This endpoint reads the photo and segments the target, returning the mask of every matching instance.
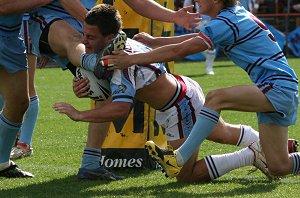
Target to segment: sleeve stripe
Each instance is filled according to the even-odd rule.
[[[201,32],[195,37],[201,39],[208,47],[208,49],[214,49],[214,46],[212,42],[209,37],[208,37],[202,33]]]

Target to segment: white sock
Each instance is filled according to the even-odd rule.
[[[213,69],[213,65],[215,58],[215,50],[207,50],[205,51],[206,63],[206,70],[208,71],[212,71]]]
[[[204,159],[210,175],[211,179],[215,179],[231,171],[240,167],[247,166],[249,166],[253,164],[254,156],[253,151],[251,151],[248,147],[241,150],[231,153],[219,155],[213,155],[205,157]]]
[[[244,148],[248,146],[254,142],[259,140],[259,133],[251,127],[250,126],[242,125],[240,127],[241,130],[239,139],[236,145]]]

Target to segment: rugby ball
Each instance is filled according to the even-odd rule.
[[[89,97],[94,100],[99,101],[104,101],[108,99],[111,94],[110,84],[108,80],[106,79],[99,79],[95,76],[93,72],[86,70],[80,67],[77,67],[76,70],[76,77],[80,79],[84,78],[85,76],[89,81],[90,88],[89,91]]]

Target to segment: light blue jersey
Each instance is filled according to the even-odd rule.
[[[167,72],[165,67],[163,63],[152,63],[154,64],[139,66],[141,65],[135,65],[123,70],[114,70],[113,75],[111,81],[111,86],[112,98],[113,102],[124,102],[133,103],[136,91],[152,83],[162,74]],[[126,51],[133,53],[138,52],[146,52],[152,50],[144,45],[138,42],[128,38],[126,45]]]
[[[295,124],[297,116],[298,102],[298,79],[293,69],[289,66],[286,58],[273,35],[263,23],[252,14],[239,5],[221,10],[217,17],[200,29],[200,32],[197,38],[201,39],[207,44],[208,48],[214,48],[217,44],[233,62],[247,72],[251,80],[266,96],[272,104],[277,113],[257,113],[259,123],[272,124],[276,124],[284,126]]]
[[[20,70],[25,70],[28,68],[25,50],[25,46],[23,40],[20,36],[20,31],[22,20],[22,15],[24,14],[11,14],[13,15],[1,16],[0,17],[0,66],[9,72],[12,73],[16,72]]]
[[[50,23],[55,20],[60,19],[68,21],[72,21],[70,23],[76,27],[78,26],[77,30],[82,29],[82,24],[78,21],[73,18],[62,6],[58,0],[53,1],[53,2],[34,10],[31,14],[35,21],[39,23],[41,29],[44,29],[46,25]],[[86,9],[89,10],[94,6],[97,1],[95,0],[82,0],[81,2]],[[76,21],[79,24],[75,24]]]
[[[22,18],[23,14],[11,14],[13,15],[1,16],[0,17],[0,36],[18,36],[20,31],[22,20]]]
[[[30,19],[26,21],[28,25],[27,32],[23,33],[25,40],[30,40],[30,42],[26,42],[26,45],[28,52],[36,55],[40,55],[39,47],[40,37],[45,28],[53,22],[57,20],[63,20],[68,23],[82,35],[82,30],[83,26],[80,22],[70,15],[62,6],[59,1],[60,0],[56,0],[44,6],[31,11],[30,13]],[[52,54],[43,54],[48,56],[52,59],[56,61],[62,68],[62,69],[66,69],[66,65],[70,62],[67,58]],[[96,4],[96,0],[82,0],[81,3],[89,10]]]
[[[236,6],[231,8],[222,10],[217,16],[217,17],[205,26],[201,28],[201,32],[199,36],[206,41],[209,47],[212,47],[217,45],[221,47],[226,55],[236,64],[246,71],[253,82],[258,85],[267,82],[271,82],[277,85],[298,90],[298,79],[293,69],[288,65],[287,60],[271,32],[267,28],[260,20],[240,6]]]

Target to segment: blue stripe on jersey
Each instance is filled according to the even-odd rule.
[[[229,26],[233,33],[234,37],[234,39],[235,43],[239,34],[239,30],[237,26],[229,19],[223,16],[219,16],[215,19],[218,20],[220,20],[224,22],[225,22],[225,24]]]
[[[277,61],[278,60],[283,57],[284,57],[284,55],[282,51],[279,52],[268,58],[260,58],[255,62],[253,64],[249,64],[245,69],[245,70],[248,74],[249,75],[250,75],[252,70],[255,66],[259,66],[266,62],[266,61],[271,60]]]
[[[0,24],[0,29],[1,31],[12,32],[19,31],[21,27],[21,23],[17,24],[13,26],[9,26],[3,25]]]
[[[15,36],[19,34],[20,32],[22,21],[23,14],[10,14],[12,15],[0,16],[0,35],[13,35]]]
[[[298,83],[298,79],[296,79],[290,78],[293,76],[289,75],[271,75],[267,77],[261,81],[262,83],[266,81],[267,79],[270,80],[285,80],[299,84]]]
[[[234,44],[230,46],[227,46],[223,49],[227,52],[229,52],[232,48],[245,42],[253,38],[259,34],[259,33],[263,31],[260,27],[257,27],[248,34],[245,36],[237,40],[236,40]]]

